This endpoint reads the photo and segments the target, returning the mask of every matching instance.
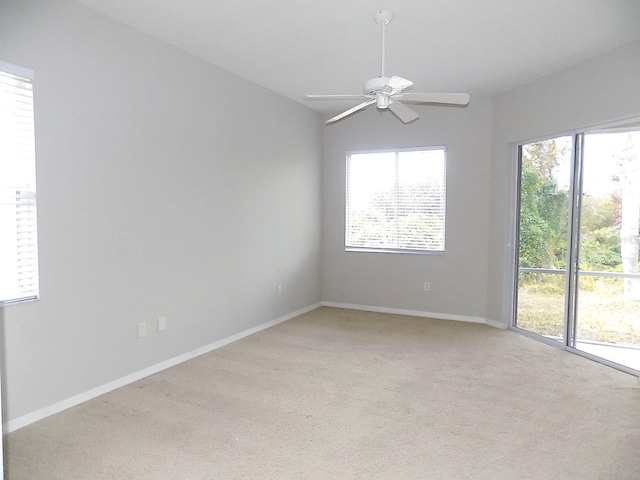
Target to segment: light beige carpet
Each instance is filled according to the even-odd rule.
[[[16,431],[6,437],[8,480],[70,479],[432,479],[436,480],[463,479],[640,479],[640,381],[631,376],[516,334],[481,325],[327,308],[322,308]]]

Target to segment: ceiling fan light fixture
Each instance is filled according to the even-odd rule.
[[[382,94],[378,95],[376,105],[378,109],[385,109],[389,107],[390,100],[390,96],[388,94],[380,93]]]

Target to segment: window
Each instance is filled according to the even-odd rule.
[[[34,119],[33,106],[33,72],[8,64],[0,62],[0,266],[0,305],[9,303],[34,299],[38,298],[38,269],[36,207]]]
[[[380,152],[351,153],[346,158],[346,232],[345,246],[347,251],[369,251],[411,253],[432,253],[445,252],[445,238],[446,171],[445,164],[446,150],[443,146],[422,149]]]

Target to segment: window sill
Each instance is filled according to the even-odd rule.
[[[377,253],[406,254],[429,255],[444,255],[446,251],[442,250],[420,250],[404,249],[382,248],[360,247],[345,247],[345,252],[354,252]]]
[[[32,295],[34,296],[30,296],[0,301],[0,308],[11,305],[26,303],[37,301],[40,299],[38,295]]]

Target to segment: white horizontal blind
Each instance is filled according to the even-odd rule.
[[[405,252],[443,252],[445,247],[446,172],[445,163],[446,152],[444,147],[426,149],[352,154],[347,156],[346,215],[346,250]]]
[[[17,67],[9,69],[3,62],[0,66],[0,270],[0,304],[38,298],[38,265],[37,242],[34,119],[33,98],[33,80]]]

